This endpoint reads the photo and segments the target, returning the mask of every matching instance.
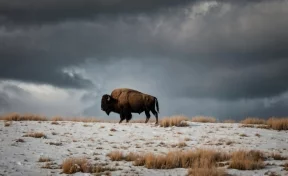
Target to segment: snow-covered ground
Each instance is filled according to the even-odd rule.
[[[91,158],[92,162],[106,162],[112,167],[123,169],[111,172],[112,175],[144,175],[150,176],[155,175],[159,176],[170,175],[187,175],[187,169],[154,170],[137,166],[133,166],[131,162],[121,161],[110,161],[106,154],[114,150],[120,150],[126,152],[149,152],[160,153],[175,149],[175,144],[185,140],[187,146],[182,149],[209,148],[216,148],[217,150],[232,151],[236,149],[255,149],[270,153],[275,152],[279,153],[283,156],[288,156],[288,131],[279,131],[255,128],[239,128],[239,124],[215,123],[201,123],[189,122],[189,127],[173,127],[165,128],[156,126],[152,123],[145,124],[141,123],[120,124],[116,123],[93,123],[73,122],[67,121],[63,122],[59,122],[59,125],[54,125],[49,121],[42,122],[32,121],[12,122],[10,127],[4,127],[4,121],[0,121],[0,175],[7,175],[11,176],[22,175],[28,176],[65,175],[61,173],[62,169],[44,169],[40,167],[46,164],[37,161],[42,156],[49,157],[57,165],[61,164],[64,159],[74,156],[85,156]],[[245,171],[241,171],[229,168],[228,173],[234,175],[263,175],[268,171],[273,171],[281,175],[288,175],[280,165],[287,161],[282,161],[268,160],[267,162],[272,164],[261,170]],[[36,132],[43,132],[48,138],[41,138],[23,137],[24,133],[33,131]],[[61,143],[61,145],[50,145],[50,142]],[[19,138],[24,139],[25,142],[15,142]],[[90,174],[77,173],[73,175],[88,175]],[[246,134],[246,137],[241,137],[241,134]],[[260,133],[260,137],[255,135]],[[111,130],[113,127],[116,131]],[[99,159],[96,161],[95,156]]]

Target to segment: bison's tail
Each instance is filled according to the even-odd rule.
[[[159,114],[159,105],[158,100],[155,96],[155,102],[157,111]]]

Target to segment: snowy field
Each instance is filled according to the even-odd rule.
[[[147,152],[160,153],[164,153],[178,148],[177,143],[185,141],[186,145],[181,148],[184,150],[202,148],[213,148],[219,151],[233,151],[237,149],[256,149],[268,154],[275,152],[288,157],[288,131],[280,131],[256,128],[240,128],[238,123],[203,123],[189,122],[189,126],[185,127],[171,127],[165,128],[158,126],[151,122],[147,124],[141,123],[120,124],[116,123],[92,123],[61,121],[56,124],[51,124],[51,121],[45,121],[41,122],[33,121],[13,121],[10,126],[4,126],[4,121],[0,121],[0,175],[14,176],[18,175],[31,176],[64,175],[59,167],[64,159],[75,156],[83,156],[87,157],[94,163],[105,163],[114,168],[121,168],[121,170],[111,171],[111,175],[121,175],[170,176],[183,176],[187,174],[187,169],[177,169],[161,170],[147,169],[141,166],[133,166],[132,162],[120,161],[111,161],[105,154],[115,150],[126,152],[130,151],[143,153]],[[288,160],[277,160],[269,159],[264,163],[271,163],[262,170],[243,171],[232,169],[227,170],[229,174],[250,176],[267,174],[267,171],[274,172],[280,175],[288,175],[288,171],[283,170],[282,165]],[[41,156],[50,158],[52,163],[52,169],[41,168],[46,162],[37,162]],[[42,132],[47,136],[43,138],[22,137],[28,132]],[[73,175],[94,175],[92,174],[84,174],[78,172]],[[23,138],[24,142],[16,141]]]

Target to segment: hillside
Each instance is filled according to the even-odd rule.
[[[106,175],[143,175],[148,176],[155,175],[159,176],[163,175],[186,175],[190,168],[173,168],[174,162],[178,162],[174,157],[188,151],[193,152],[198,151],[195,149],[205,149],[220,153],[233,154],[216,163],[219,169],[223,168],[223,171],[231,175],[268,175],[272,173],[280,175],[288,175],[288,130],[279,131],[271,129],[257,128],[248,125],[244,126],[238,123],[205,123],[188,121],[185,126],[179,127],[173,126],[167,127],[155,126],[153,122],[147,124],[143,123],[135,123],[123,124],[103,122],[84,122],[62,121],[2,121],[0,123],[0,139],[1,143],[0,148],[0,175],[27,175],[31,176],[62,175],[65,167],[72,172],[72,170],[80,171],[73,174],[82,176],[81,169],[86,168],[87,172],[101,172]],[[241,149],[246,151],[257,150],[262,154],[255,162],[258,164],[250,170],[233,169],[228,167],[238,167],[242,163],[240,153],[235,165],[235,152]],[[72,169],[67,162],[61,166],[64,160],[71,157],[84,157],[87,159],[82,161]],[[129,161],[125,156],[131,152],[138,154],[136,158],[131,157]],[[160,165],[169,159],[170,165],[166,164]],[[246,164],[245,169],[250,168],[249,163]],[[216,175],[226,175],[217,171]],[[143,164],[139,163],[139,158],[142,158]],[[189,174],[194,175],[191,169]],[[235,166],[231,165],[233,160]],[[148,153],[152,153],[149,155],[143,156]],[[184,160],[181,157],[177,160]],[[251,163],[253,159],[248,159]],[[172,155],[173,152],[178,155]],[[285,171],[285,162],[287,171]],[[170,152],[169,156],[165,155]]]

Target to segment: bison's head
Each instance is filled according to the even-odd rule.
[[[113,101],[114,103],[113,99],[114,100],[110,95],[105,94],[102,96],[101,105],[101,110],[102,110],[109,116],[110,113],[113,109]]]

